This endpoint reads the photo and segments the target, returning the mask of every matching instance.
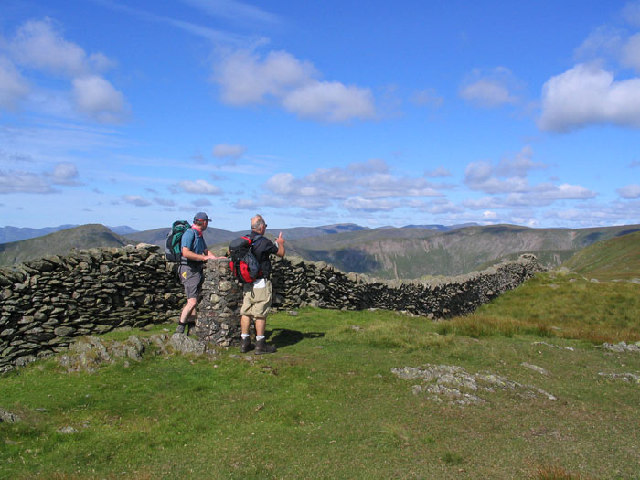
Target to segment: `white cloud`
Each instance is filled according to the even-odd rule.
[[[17,62],[24,66],[69,77],[86,74],[89,70],[87,55],[83,49],[76,45],[65,40],[55,29],[51,20],[47,19],[43,21],[29,21],[19,28],[9,47]]]
[[[77,181],[78,175],[78,171],[76,165],[72,163],[67,162],[63,162],[56,165],[52,173],[48,174],[51,178],[53,184],[59,185],[76,186],[81,184]]]
[[[247,149],[246,147],[241,145],[223,144],[219,144],[214,146],[212,151],[212,155],[217,158],[237,159],[243,156]]]
[[[331,122],[342,122],[357,118],[366,119],[374,117],[375,113],[374,101],[370,90],[354,86],[347,86],[339,82],[321,81],[317,79],[318,73],[313,65],[307,61],[300,61],[287,52],[281,51],[270,51],[263,60],[254,52],[238,51],[226,57],[220,62],[212,79],[220,85],[222,100],[227,103],[240,106],[263,103],[269,100],[275,102],[286,110],[302,117]]]
[[[518,207],[547,206],[558,200],[573,199],[587,199],[595,197],[596,193],[582,186],[565,184],[555,185],[551,183],[530,184],[528,177],[529,172],[534,169],[546,168],[546,165],[532,161],[533,152],[530,146],[526,146],[512,158],[504,158],[495,166],[489,162],[483,161],[470,163],[466,168],[464,182],[470,189],[483,192],[492,196],[479,199],[473,199],[463,202],[468,208],[477,209],[494,209],[508,207]]]
[[[436,93],[435,89],[423,89],[425,90],[416,91],[411,97],[411,101],[415,104],[419,106],[431,107],[436,109],[441,107],[444,102],[444,98]]]
[[[513,91],[520,88],[519,83],[512,74],[511,71],[503,67],[499,67],[487,72],[479,70],[474,71],[461,87],[459,93],[462,98],[479,107],[490,108],[498,107],[507,104],[516,104],[519,100]]]
[[[574,57],[578,63],[587,62],[602,58],[615,58],[619,53],[624,43],[624,32],[618,29],[605,25],[597,28],[590,34],[574,52]]]
[[[215,17],[220,17],[234,21],[242,20],[247,21],[265,23],[279,23],[279,17],[258,7],[234,0],[181,0],[185,3],[199,9],[209,15]]]
[[[72,99],[75,110],[99,122],[112,123],[122,121],[126,116],[128,109],[122,93],[114,88],[112,84],[99,74],[113,67],[115,63],[100,52],[87,54],[83,48],[65,39],[51,19],[28,21],[18,28],[15,37],[1,46],[13,60],[13,64],[8,63],[0,58],[0,106],[15,105],[19,98],[30,94],[29,106],[40,113],[45,112],[50,114],[66,116],[72,109],[68,99]],[[71,94],[39,87],[44,78],[49,75],[57,76],[70,81]]]
[[[490,194],[495,194],[525,191],[529,189],[528,181],[524,177],[518,176],[514,176],[506,178],[499,178],[495,175],[495,171],[491,164],[487,162],[480,161],[471,163],[466,167],[464,181],[467,186],[473,190],[478,190]]]
[[[541,184],[536,186],[533,191],[534,195],[539,197],[552,200],[565,199],[586,199],[595,197],[596,193],[584,187],[578,185],[562,184],[557,186],[550,184]]]
[[[224,59],[218,67],[214,80],[221,85],[223,101],[233,105],[246,105],[263,102],[266,95],[277,97],[282,97],[289,91],[306,84],[316,73],[312,63],[297,60],[289,53],[282,51],[271,51],[262,62],[258,55],[245,51],[238,51]]]
[[[0,56],[0,110],[2,108],[11,110],[17,107],[18,103],[29,94],[29,88],[26,81],[15,67],[7,58]]]
[[[200,194],[211,195],[217,195],[221,193],[221,189],[219,187],[215,186],[204,180],[200,179],[195,181],[182,181],[178,184],[180,188],[184,191],[188,193]]]
[[[622,50],[622,60],[623,64],[632,68],[639,72],[640,72],[640,33],[629,38]]]
[[[405,207],[423,207],[422,198],[431,197],[442,197],[441,193],[423,177],[394,176],[385,162],[379,159],[372,159],[363,163],[353,163],[344,167],[320,168],[303,177],[298,178],[290,173],[280,173],[272,176],[265,183],[264,187],[267,192],[259,202],[273,206],[280,205],[289,207],[310,208],[314,209],[335,206],[345,207],[351,210],[379,211]]]
[[[545,168],[547,167],[543,164],[532,161],[533,151],[531,147],[527,145],[513,156],[504,158],[495,166],[486,161],[471,162],[465,169],[465,177],[464,182],[469,188],[492,194],[500,193],[523,192],[528,191],[530,187],[526,178],[530,170]]]
[[[74,99],[78,110],[89,115],[96,120],[105,123],[117,123],[122,120],[126,110],[123,94],[115,89],[110,82],[98,76],[88,76],[73,79],[73,87]]]
[[[636,0],[627,3],[623,9],[623,16],[626,21],[632,26],[636,27],[640,27],[640,1]]]
[[[267,189],[278,195],[285,195],[296,194],[298,190],[295,184],[295,178],[292,174],[288,173],[281,173],[273,176],[268,179],[265,185]]]
[[[152,202],[142,197],[133,195],[125,195],[123,196],[122,197],[123,201],[134,206],[139,207],[147,207],[153,204],[152,203]]]
[[[343,122],[355,118],[373,118],[375,114],[372,94],[368,89],[364,89],[353,86],[346,86],[338,82],[315,82],[292,91],[284,97],[282,103],[285,109],[302,117],[312,118],[330,122]]]
[[[349,197],[343,203],[344,207],[350,210],[360,210],[373,212],[374,211],[386,211],[393,210],[401,205],[396,201],[391,201],[387,199],[375,199],[359,197]]]
[[[25,193],[47,194],[56,192],[46,180],[41,176],[30,172],[20,171],[13,171],[0,171],[0,194]]]
[[[210,201],[206,198],[202,197],[196,199],[191,202],[192,205],[199,208],[203,207],[207,207],[212,205]]]
[[[440,166],[430,171],[426,172],[425,171],[425,176],[434,178],[437,177],[447,177],[452,176],[451,172],[443,166]]]
[[[629,199],[636,199],[640,198],[640,185],[636,184],[632,184],[625,186],[618,189],[616,191],[622,198]]]
[[[565,132],[592,124],[610,123],[630,127],[640,127],[640,78],[615,81],[612,73],[595,66],[581,64],[547,81],[543,86],[542,103],[542,113],[537,124],[541,129],[559,132]]]
[[[176,204],[173,200],[165,198],[159,197],[154,197],[153,201],[157,204],[161,206],[168,207],[174,207],[177,205]]]
[[[442,198],[438,198],[429,202],[426,207],[424,207],[421,209],[434,215],[453,214],[462,213],[464,210],[460,206],[456,205],[447,199]]]

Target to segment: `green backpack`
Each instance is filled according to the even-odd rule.
[[[165,257],[168,262],[180,262],[182,257],[181,250],[181,239],[183,235],[191,226],[187,220],[176,220],[173,224],[171,229],[167,235],[165,246]]]

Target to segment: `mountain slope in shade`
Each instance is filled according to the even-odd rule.
[[[0,265],[10,265],[50,255],[65,255],[73,249],[86,249],[98,247],[121,247],[134,242],[118,235],[106,227],[96,224],[90,224],[82,226],[58,231],[47,235],[25,240],[0,244]]]

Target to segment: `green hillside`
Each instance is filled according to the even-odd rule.
[[[0,477],[15,479],[258,479],[534,479],[638,479],[638,439],[640,355],[632,349],[613,351],[598,342],[634,342],[640,339],[640,285],[629,283],[593,283],[577,275],[548,272],[501,297],[474,315],[441,322],[384,311],[349,312],[313,309],[276,313],[268,319],[267,336],[279,348],[275,355],[239,354],[237,347],[217,349],[209,355],[163,355],[149,347],[141,360],[121,359],[100,365],[94,373],[68,372],[61,362],[48,358],[0,377],[0,410],[15,415],[20,421],[0,421]],[[171,334],[174,324],[109,333],[102,341],[125,343],[130,336]]]
[[[584,276],[604,281],[640,279],[640,230],[631,233],[627,233],[614,238],[596,243],[579,251],[562,265]]]
[[[86,249],[98,247],[121,247],[132,242],[116,234],[106,227],[98,224],[91,224],[59,231],[43,236],[26,240],[0,244],[0,265],[10,265],[44,257],[50,255],[66,255],[73,249]]]

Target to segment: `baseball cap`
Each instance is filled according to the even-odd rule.
[[[202,220],[211,221],[210,217],[209,219],[207,213],[203,212],[199,212],[195,215],[194,220]]]

